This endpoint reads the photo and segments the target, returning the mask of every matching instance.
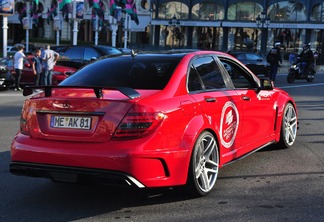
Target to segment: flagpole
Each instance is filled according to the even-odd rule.
[[[118,28],[117,19],[112,16],[109,17],[110,28],[112,31],[112,46],[115,47],[116,47],[116,42],[117,32]]]
[[[95,17],[94,31],[95,29],[95,45],[98,45],[98,36],[99,22],[99,18],[97,14]]]
[[[56,31],[56,45],[59,46],[60,44],[60,31],[62,28],[61,21],[62,23],[62,14],[59,10],[57,14],[58,29]]]
[[[72,12],[73,26],[73,45],[77,45],[77,41],[78,27],[78,22],[76,18],[76,0],[73,0],[73,8]]]
[[[30,2],[28,1],[27,0],[26,5],[27,16],[28,28],[26,30],[26,52],[30,51],[29,50],[29,29],[33,27],[28,27],[31,25],[29,24],[33,24],[30,21]]]
[[[8,18],[5,14],[3,17],[3,28],[2,26],[3,30],[3,57],[6,58],[7,56],[7,42],[8,26]]]
[[[129,17],[128,13],[125,13],[124,28],[124,49],[128,48],[127,47],[128,33],[127,31],[129,26]]]

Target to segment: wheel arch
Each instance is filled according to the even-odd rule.
[[[188,176],[190,164],[190,162],[192,155],[193,150],[197,140],[200,135],[205,131],[210,132],[214,137],[217,143],[218,148],[219,156],[221,156],[221,153],[219,141],[219,136],[217,132],[217,128],[213,130],[213,126],[209,124],[209,121],[207,121],[206,117],[202,115],[200,115],[194,117],[187,126],[182,138],[180,146],[181,147],[189,150],[186,163],[186,170],[187,174],[186,177],[186,181],[188,180]]]
[[[282,128],[282,123],[283,115],[285,108],[289,103],[293,105],[293,106],[296,111],[297,119],[298,117],[298,112],[296,104],[293,99],[286,96],[281,95],[278,99],[277,106],[278,111],[277,113],[275,129],[275,138],[276,142],[279,142],[280,140],[280,135]],[[284,105],[279,105],[282,104]]]

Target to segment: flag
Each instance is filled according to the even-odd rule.
[[[68,14],[71,13],[72,13],[72,0],[58,0],[59,5],[59,9],[62,13],[63,17],[65,17],[66,21],[68,21]]]
[[[39,18],[38,13],[38,7],[39,1],[37,0],[33,0],[32,3],[32,8],[31,13],[33,22],[37,27],[38,21],[38,16]]]
[[[64,13],[72,13],[72,0],[58,0],[59,6],[59,10]]]
[[[137,13],[135,0],[122,0],[124,1],[125,9],[124,9],[126,13],[130,15],[132,21],[133,20],[138,26],[139,22]]]
[[[117,8],[118,6],[122,8],[122,9],[125,8],[124,0],[110,0],[110,15],[117,19],[117,21],[119,21],[121,17],[121,13],[120,13],[121,11]]]
[[[115,2],[115,0],[110,0],[110,15],[117,19],[117,6]]]
[[[97,14],[100,19],[100,20],[104,20],[104,5],[102,1],[103,0],[89,0],[89,6],[92,7],[92,15],[95,17]]]
[[[18,17],[21,24],[23,23],[22,20],[23,22],[23,18],[27,16],[26,6],[26,2],[25,2],[21,4],[20,3],[18,10],[17,9],[18,13]]]
[[[76,3],[76,18],[79,19],[83,19],[84,11],[84,2],[78,1]]]
[[[57,2],[56,0],[52,0],[51,7],[52,8],[48,9],[47,16],[47,23],[48,25],[51,19],[52,21],[54,17],[57,16]]]

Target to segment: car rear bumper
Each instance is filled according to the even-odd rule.
[[[90,169],[74,167],[59,166],[51,165],[30,163],[18,162],[12,162],[10,165],[10,171],[12,174],[24,176],[37,177],[48,178],[54,181],[59,182],[66,182],[75,183],[80,182],[101,183],[109,185],[124,186],[129,187],[144,188],[145,186],[137,180],[129,175],[119,172],[110,171],[95,169]]]
[[[32,139],[25,135],[19,133],[12,142],[11,147],[11,157],[12,165],[9,167],[12,173],[21,175],[42,177],[64,181],[60,176],[64,177],[64,173],[67,173],[67,182],[77,182],[90,178],[95,181],[102,178],[105,184],[110,176],[114,181],[116,175],[122,178],[121,180],[127,183],[134,184],[138,187],[163,187],[179,185],[184,185],[186,182],[189,162],[190,158],[189,151],[185,149],[175,148],[170,148],[164,149],[155,147],[151,144],[145,144],[144,140],[138,140],[130,145],[130,141],[120,141],[116,142],[112,141],[104,143],[70,142],[64,147],[60,141],[48,140]],[[55,178],[55,172],[62,173]],[[99,175],[95,180],[92,175]]]

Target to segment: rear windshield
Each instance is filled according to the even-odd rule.
[[[134,59],[130,56],[119,56],[121,57],[107,58],[95,62],[86,66],[68,78],[63,81],[60,85],[73,86],[95,86],[118,87],[127,87],[137,89],[163,89],[169,81],[176,66],[179,62],[181,58],[179,57],[168,57],[138,56]]]

